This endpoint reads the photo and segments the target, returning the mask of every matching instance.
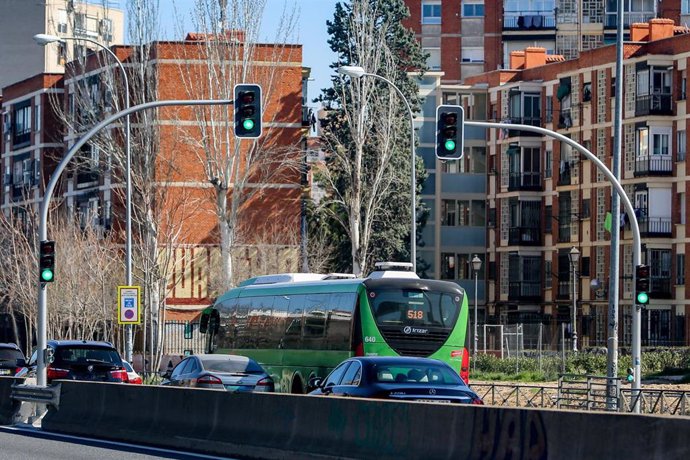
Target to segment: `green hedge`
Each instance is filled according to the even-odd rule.
[[[602,376],[607,375],[607,359],[606,350],[596,349],[577,353],[567,352],[564,361],[562,355],[551,352],[527,357],[502,359],[491,355],[478,355],[476,361],[472,363],[472,370],[471,375],[473,380],[510,380],[541,381],[556,380],[561,373]],[[643,349],[641,366],[643,377],[666,372],[681,373],[690,373],[690,348]],[[620,352],[618,358],[618,376],[623,377],[627,376],[627,368],[631,367],[631,355]]]

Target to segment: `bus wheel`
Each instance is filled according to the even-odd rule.
[[[302,379],[298,376],[296,376],[293,380],[291,388],[291,393],[294,394],[304,394],[304,387],[302,381]]]

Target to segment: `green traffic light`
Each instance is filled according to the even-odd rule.
[[[41,273],[41,280],[45,282],[49,282],[53,280],[54,276],[54,274],[52,270],[48,269],[44,269]]]
[[[444,148],[448,151],[452,151],[455,150],[456,146],[456,145],[455,141],[448,139],[450,140],[446,140],[444,144]]]
[[[634,375],[630,374],[628,375],[627,376],[627,381],[629,382],[633,382],[634,380]]]
[[[253,120],[249,119],[245,119],[242,123],[243,128],[248,131],[250,131],[254,128],[255,124]]]
[[[637,294],[637,303],[640,304],[647,304],[649,300],[649,295],[645,292],[641,292]]]

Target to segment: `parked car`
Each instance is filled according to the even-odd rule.
[[[425,402],[483,404],[481,398],[471,389],[450,366],[443,362],[435,359],[407,357],[355,357],[347,360],[336,367],[323,381],[315,379],[310,382],[315,389],[309,394],[314,395],[329,395]]]
[[[128,382],[128,376],[122,359],[118,351],[109,342],[65,340],[51,340],[46,344],[52,357],[52,362],[47,363],[47,383],[57,379],[110,382]],[[29,376],[35,375],[37,355],[34,351],[29,364],[30,369]]]
[[[130,363],[123,359],[123,365],[127,373],[128,378],[127,383],[134,384],[142,384],[143,382],[142,378],[133,368]]]
[[[18,374],[26,364],[24,355],[20,348],[15,343],[0,343],[0,376],[14,376]]]
[[[202,354],[187,357],[171,370],[162,375],[164,379],[163,385],[188,387],[219,389],[235,392],[273,392],[275,388],[274,381],[257,362],[244,356],[212,354]]]

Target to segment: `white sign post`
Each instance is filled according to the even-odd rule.
[[[140,286],[118,286],[118,324],[141,324],[140,291]]]

